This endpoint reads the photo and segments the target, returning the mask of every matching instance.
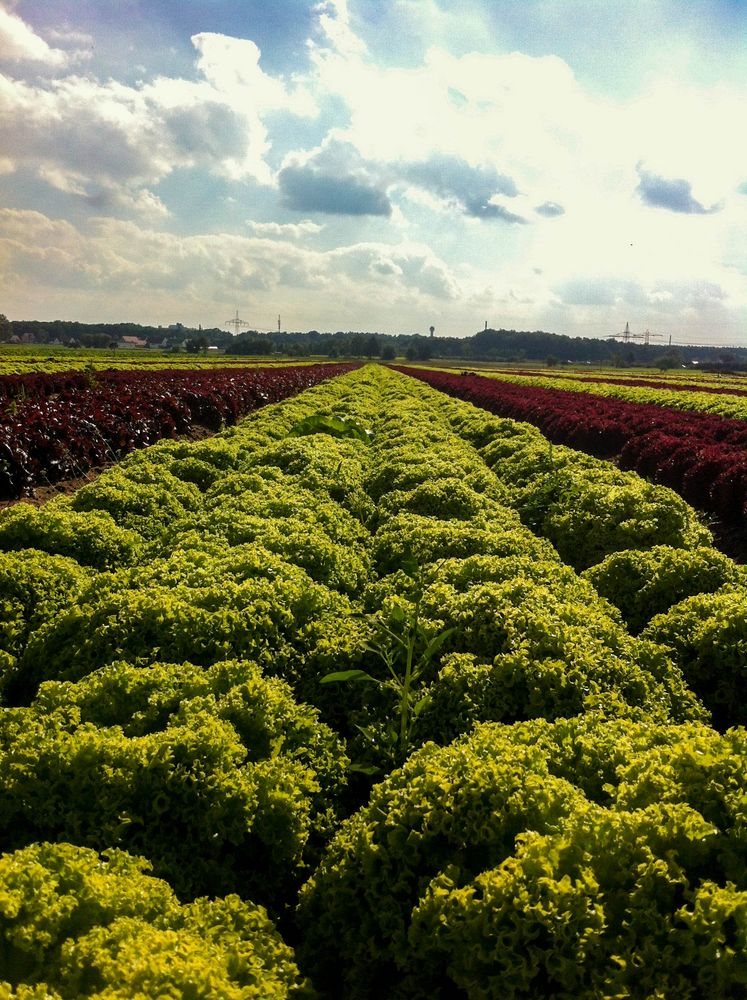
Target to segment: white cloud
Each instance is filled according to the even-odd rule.
[[[27,61],[45,64],[51,67],[62,67],[68,63],[68,55],[63,51],[50,47],[45,40],[35,33],[21,18],[0,6],[0,58],[15,61]]]
[[[292,309],[309,316],[329,315],[329,323],[343,323],[346,315],[361,328],[381,317],[401,315],[403,311],[425,309],[457,300],[460,289],[448,266],[425,245],[407,242],[396,244],[360,243],[324,251],[304,249],[285,240],[216,234],[182,237],[113,218],[92,219],[85,233],[66,222],[53,221],[39,212],[0,209],[0,276],[13,290],[7,306],[8,313],[17,315],[24,301],[57,301],[61,290],[76,289],[89,295],[90,310],[99,310],[99,318],[115,315],[125,301],[129,302],[127,314],[143,322],[154,321],[165,301],[182,301],[187,306],[217,309],[227,299],[244,299],[255,312],[276,315],[280,304],[286,314]]]
[[[205,32],[192,36],[192,42],[199,54],[197,68],[219,93],[231,104],[247,106],[259,114],[272,110],[283,110],[302,116],[312,116],[316,114],[317,108],[309,92],[301,86],[287,87],[284,81],[266,74],[260,67],[260,50],[252,40]]]
[[[740,127],[744,93],[726,84],[705,88],[695,78],[649,79],[633,101],[599,96],[558,56],[486,50],[479,37],[484,10],[480,4],[462,4],[458,14],[446,14],[435,0],[396,0],[388,14],[364,21],[365,8],[354,0],[325,0],[316,7],[317,26],[309,45],[310,67],[302,77],[267,73],[255,42],[209,32],[194,34],[195,71],[191,79],[162,76],[134,85],[57,71],[53,79],[0,77],[0,175],[20,167],[102,216],[89,231],[66,233],[27,219],[42,243],[5,235],[4,258],[29,296],[31,273],[56,303],[55,280],[64,283],[70,303],[87,293],[110,310],[129,285],[136,290],[141,309],[156,309],[158,301],[212,302],[245,295],[270,316],[297,310],[299,328],[332,326],[411,328],[428,312],[441,332],[468,333],[484,323],[604,334],[629,319],[644,325],[701,323],[705,335],[738,334],[747,304],[746,197],[738,192],[747,179]],[[264,184],[262,212],[265,219],[276,187],[278,208],[302,221],[247,221],[246,236],[175,236],[156,231],[168,214],[155,192],[160,181],[181,168]],[[42,53],[38,67],[64,70],[63,56],[6,11],[0,29],[12,22],[16,46]],[[377,59],[386,28],[400,19],[404,31],[422,25],[422,42],[393,48],[411,55],[405,66]],[[50,43],[83,47],[87,40],[65,31],[47,34]],[[318,120],[313,129],[304,125],[295,144],[287,115]],[[240,190],[232,187],[238,221],[248,213]],[[324,229],[325,252],[302,242]],[[139,218],[130,227],[105,215]],[[56,271],[43,279],[43,265]]]
[[[326,0],[317,6],[318,21],[320,30],[326,43],[337,52],[349,57],[364,55],[367,50],[365,44],[354,32],[351,26],[347,0]]]
[[[277,223],[261,223],[251,220],[247,220],[247,226],[252,234],[261,237],[268,237],[298,239],[317,234],[325,227],[310,220],[304,220],[298,223],[281,224]]]
[[[559,203],[569,212],[595,194],[631,197],[638,182],[634,165],[643,160],[650,170],[664,177],[685,177],[692,183],[693,197],[707,206],[718,202],[744,179],[740,108],[744,107],[744,94],[724,86],[706,91],[665,81],[651,88],[646,97],[625,105],[591,95],[577,81],[569,65],[557,56],[530,57],[524,54],[469,52],[458,57],[439,47],[428,48],[422,64],[405,68],[378,65],[364,48],[347,45],[335,47],[333,34],[326,30],[326,44],[312,43],[311,52],[320,92],[341,97],[349,110],[350,125],[334,129],[335,141],[355,150],[364,163],[424,162],[435,157],[457,157],[473,168],[491,168],[514,179],[530,206]]]
[[[20,167],[23,163],[56,188],[89,200],[106,198],[108,206],[162,211],[151,188],[177,168],[196,167],[237,180],[252,179],[271,186],[275,182],[265,159],[270,146],[264,115],[281,110],[298,115],[314,115],[317,109],[306,91],[265,74],[259,66],[259,51],[253,42],[214,34],[194,35],[200,79],[194,81],[160,77],[149,83],[129,86],[110,80],[104,82],[92,76],[68,75],[50,81],[30,83],[0,75],[0,145],[7,160]]]
[[[642,98],[634,102],[619,115],[620,135],[626,146],[633,143],[639,157],[653,173],[668,177],[686,177],[691,184],[693,197],[707,206],[718,202],[742,180],[745,172],[744,137],[740,124],[744,117],[745,93],[725,86],[697,88],[682,83],[667,80],[655,86]]]

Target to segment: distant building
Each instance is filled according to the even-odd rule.
[[[118,342],[119,347],[131,349],[144,349],[148,347],[148,341],[144,339],[134,336],[122,336]]]

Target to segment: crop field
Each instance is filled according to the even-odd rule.
[[[9,346],[3,343],[0,347],[0,375],[57,374],[69,372],[106,372],[111,370],[134,371],[151,371],[161,369],[190,371],[211,370],[224,367],[243,368],[296,366],[317,363],[319,359],[305,360],[282,358],[254,357],[217,353],[175,353],[151,349],[135,349],[119,348],[115,350],[79,348],[60,348],[47,345],[39,346]]]
[[[534,425],[559,396],[578,406],[593,397],[521,383],[519,395],[535,406],[534,416],[500,415],[491,390],[511,385],[490,378],[370,366],[319,370],[317,384],[280,391],[245,419],[197,443],[166,439],[128,455],[88,485],[39,507],[22,501],[0,513],[0,696],[0,996],[21,1000],[151,997],[353,1000],[478,1000],[512,998],[736,1000],[747,988],[747,570],[716,549],[701,515],[671,488],[557,442],[563,437],[603,454],[591,416],[613,400],[594,397],[594,411],[553,411],[547,437]],[[738,420],[672,411],[679,420]],[[457,397],[467,387],[478,406]]]
[[[399,368],[448,394],[469,401],[495,414],[533,423],[553,442],[568,445],[599,457],[614,459],[622,469],[633,470],[659,484],[669,486],[694,505],[743,534],[747,524],[747,396],[744,389],[698,382],[697,389],[678,382],[642,387],[610,381],[493,373],[474,374],[407,368]]]
[[[557,389],[638,403],[648,403],[678,409],[705,412],[726,417],[747,419],[747,383],[744,378],[705,374],[677,373],[664,377],[660,374],[639,375],[633,370],[591,374],[565,372],[551,375],[533,370],[519,370],[508,372],[504,370],[480,369],[473,372],[506,384],[527,385],[540,388]]]
[[[168,437],[188,434],[199,428],[216,431],[236,421],[258,407],[291,396],[337,372],[350,370],[354,365],[320,364],[247,368],[214,368],[208,371],[161,369],[146,371],[65,372],[57,374],[0,375],[0,500],[32,495],[36,487],[87,476],[89,470],[118,460],[130,451]]]

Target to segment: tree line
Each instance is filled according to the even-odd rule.
[[[411,332],[395,334],[359,331],[320,332],[316,330],[266,333],[249,330],[237,336],[219,328],[157,327],[132,323],[88,324],[71,321],[10,321],[0,313],[0,343],[15,338],[41,344],[57,341],[70,346],[108,348],[126,336],[135,336],[155,346],[198,352],[214,345],[228,354],[260,356],[280,353],[289,356],[364,357],[391,360],[398,358],[421,361],[439,358],[470,361],[506,362],[541,361],[552,367],[562,362],[616,365],[658,365],[663,368],[695,361],[722,368],[736,369],[747,366],[747,348],[697,347],[684,346],[665,348],[660,346],[585,337],[573,337],[542,331],[522,331],[488,328],[466,337],[431,337]]]

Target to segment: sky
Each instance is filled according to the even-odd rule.
[[[10,318],[222,327],[237,312],[254,329],[351,330],[469,336],[485,326],[599,337],[649,328],[654,339],[747,346],[747,0],[146,0],[0,0],[0,310]]]

